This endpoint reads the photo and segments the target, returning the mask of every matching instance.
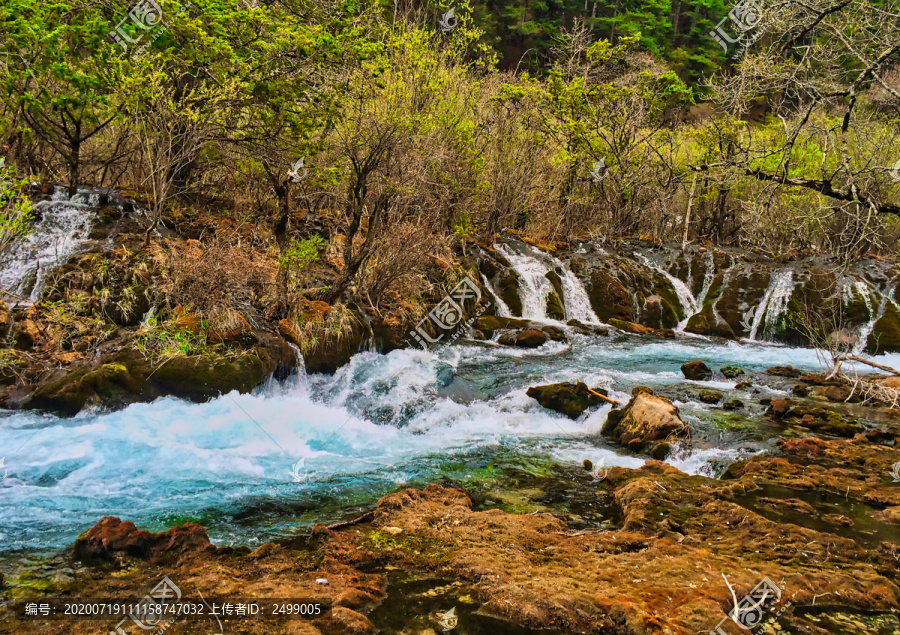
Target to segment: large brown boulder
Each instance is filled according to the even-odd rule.
[[[187,523],[156,534],[147,531],[139,530],[131,521],[123,521],[116,517],[104,517],[91,528],[77,537],[73,547],[74,556],[79,560],[90,561],[104,560],[121,562],[129,558],[157,560],[171,557],[175,558],[188,553],[214,549],[204,528],[196,523]]]
[[[587,408],[601,404],[602,400],[590,392],[586,384],[579,381],[575,383],[567,382],[530,387],[525,393],[539,402],[542,407],[559,412],[574,420],[578,418]]]
[[[704,362],[697,360],[686,363],[681,366],[681,370],[687,380],[706,381],[712,377],[712,371]]]
[[[536,348],[544,344],[548,339],[547,333],[534,329],[528,329],[523,331],[522,331],[515,336],[515,346],[527,348]]]
[[[624,408],[611,411],[602,429],[601,434],[637,453],[649,445],[654,446],[651,451],[656,456],[669,450],[664,442],[671,437],[683,436],[688,430],[688,426],[680,419],[679,409],[664,397],[642,392],[633,397]]]

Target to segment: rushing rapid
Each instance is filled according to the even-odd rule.
[[[577,466],[585,458],[608,465],[640,466],[644,461],[609,445],[598,435],[609,407],[601,407],[573,421],[542,408],[524,393],[530,385],[578,380],[608,389],[615,398],[626,400],[632,386],[686,386],[678,367],[685,361],[702,358],[713,367],[737,363],[749,370],[787,363],[810,369],[818,367],[814,351],[759,344],[716,343],[693,339],[656,342],[633,337],[603,338],[574,336],[571,344],[549,343],[534,351],[499,347],[488,344],[448,347],[435,352],[407,350],[388,354],[360,353],[334,375],[302,375],[265,385],[251,395],[227,394],[201,405],[169,397],[111,412],[85,412],[69,420],[30,412],[6,412],[0,420],[0,455],[5,456],[6,477],[0,484],[0,540],[7,550],[62,548],[102,516],[115,515],[154,531],[187,519],[200,519],[216,543],[254,543],[307,530],[312,523],[340,519],[398,487],[449,479],[463,483],[477,470],[494,461],[548,461]],[[734,458],[766,447],[762,437],[716,434],[706,406],[675,400],[702,434],[668,462],[687,472],[714,475]],[[734,382],[712,381],[692,384],[721,389],[732,389]]]

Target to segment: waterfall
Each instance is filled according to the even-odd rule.
[[[497,295],[489,281],[482,272],[481,276],[483,284],[493,298],[493,301],[496,308],[496,315],[500,317],[513,317],[508,305]]]
[[[495,249],[505,257],[517,274],[521,282],[519,289],[519,294],[522,304],[522,318],[547,321],[546,308],[546,300],[548,295],[553,289],[551,282],[545,275],[550,270],[546,264],[534,257],[518,253],[501,244],[495,244]]]
[[[703,284],[701,289],[696,299],[698,310],[702,310],[704,302],[715,278],[715,264],[713,252],[711,250],[707,252],[707,261]],[[688,280],[690,280],[690,269],[688,275]]]
[[[567,319],[575,319],[583,323],[601,324],[601,322],[591,306],[588,294],[581,280],[559,260],[551,256],[550,257],[563,273],[561,277],[564,297],[564,306]]]
[[[567,319],[575,319],[585,323],[601,324],[601,322],[591,307],[589,298],[583,283],[559,259],[539,251],[540,257],[528,254],[521,254],[502,244],[495,244],[494,248],[504,256],[516,272],[522,283],[519,288],[519,293],[522,303],[522,318],[547,322],[557,322],[548,318],[546,314],[547,296],[555,290],[547,275],[551,270],[559,269],[563,295],[562,301]],[[499,306],[503,306],[508,315],[510,309],[497,298]]]
[[[50,201],[39,201],[33,205],[33,214],[41,219],[34,225],[30,234],[14,242],[3,255],[0,265],[0,287],[18,295],[28,297],[34,302],[39,301],[51,271],[81,249],[87,241],[87,236],[96,213],[100,193],[81,189],[69,200],[66,188],[57,186]]]
[[[765,317],[765,330],[771,328],[777,319],[785,310],[794,289],[793,272],[789,270],[779,270],[772,275],[770,282],[760,303],[756,308],[753,315],[753,321],[748,340],[756,340],[759,329]]]
[[[667,278],[674,290],[679,300],[682,310],[685,315],[684,319],[677,324],[675,331],[683,331],[689,320],[693,315],[700,311],[702,306],[694,297],[686,283],[669,273],[659,266],[655,264],[642,254],[635,252],[635,256],[639,258],[645,265]]]
[[[897,307],[895,296],[896,286],[892,283],[887,292],[880,294],[881,298],[877,311],[872,312],[869,289],[864,283],[858,281],[857,285],[862,285],[865,289],[863,296],[869,309],[870,315],[869,321],[861,326],[858,336],[858,340],[854,348],[853,353],[857,355],[864,354],[868,339],[872,333],[876,322],[883,317],[889,303]]]

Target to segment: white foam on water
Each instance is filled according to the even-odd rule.
[[[53,268],[61,264],[84,247],[92,222],[96,215],[100,194],[81,189],[70,199],[65,187],[57,187],[50,201],[39,201],[33,205],[34,214],[41,217],[28,235],[13,242],[0,259],[0,286],[20,296],[29,297],[31,301],[38,301],[46,284],[48,275]]]
[[[491,295],[496,309],[496,315],[500,317],[513,317],[511,311],[508,306],[494,290],[490,282],[483,273],[481,275],[482,281],[485,287]]]
[[[537,258],[529,255],[521,254],[502,244],[495,244],[494,248],[503,255],[516,272],[520,280],[519,289],[519,294],[522,305],[522,318],[543,321],[549,320],[546,314],[547,297],[553,290],[552,284],[545,274],[549,271],[548,265]]]

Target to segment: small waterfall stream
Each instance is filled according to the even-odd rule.
[[[544,322],[557,322],[546,315],[547,296],[555,290],[547,275],[550,271],[558,269],[562,285],[563,301],[566,319],[575,319],[585,323],[600,324],[601,322],[593,310],[586,290],[582,282],[566,266],[562,261],[548,254],[540,253],[541,257],[517,252],[505,245],[495,243],[494,248],[506,258],[520,279],[519,293],[523,309],[521,317]],[[495,291],[490,290],[498,303],[498,307],[510,316],[509,308],[497,296]]]
[[[675,331],[682,332],[691,317],[702,309],[702,304],[694,297],[686,283],[671,274],[642,254],[634,251],[634,255],[643,262],[646,266],[663,275],[671,284],[679,300],[683,312],[685,316],[676,326]]]
[[[752,341],[756,340],[759,333],[760,326],[764,326],[764,332],[773,326],[778,318],[785,310],[795,287],[795,283],[793,279],[793,270],[785,269],[773,273],[769,284],[760,303],[756,308],[753,315],[753,321],[748,339]]]
[[[84,246],[93,220],[96,215],[100,192],[85,189],[79,190],[70,200],[65,187],[57,187],[50,201],[39,201],[33,205],[33,213],[41,219],[34,226],[32,232],[22,239],[16,240],[0,258],[0,287],[34,302],[40,300],[48,275],[53,268],[64,262]]]
[[[876,311],[872,310],[869,288],[861,282],[856,284],[862,284],[865,289],[863,296],[869,310],[870,317],[869,321],[862,325],[859,332],[857,342],[854,348],[854,354],[859,355],[864,354],[868,340],[874,329],[876,322],[883,317],[889,303],[897,307],[897,303],[895,299],[896,286],[892,283],[886,292],[880,294],[881,298]]]
[[[495,244],[495,249],[504,256],[516,272],[521,282],[519,286],[519,294],[522,305],[522,318],[544,321],[549,321],[546,312],[546,298],[553,289],[551,282],[546,276],[549,267],[536,258],[518,253],[502,244]]]
[[[508,306],[494,290],[490,282],[482,272],[481,276],[483,284],[492,297],[496,308],[496,314],[500,317],[513,317],[511,312]]]

